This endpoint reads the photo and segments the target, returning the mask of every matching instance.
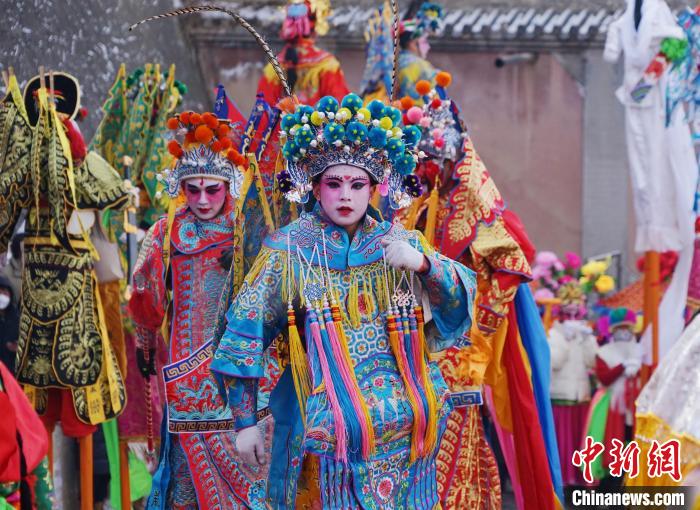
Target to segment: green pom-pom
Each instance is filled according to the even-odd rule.
[[[306,116],[306,122],[309,122],[311,115],[314,111],[310,106],[306,105],[300,105],[296,110],[295,115],[296,123],[301,124],[305,122],[303,120]]]
[[[402,175],[407,175],[413,172],[416,166],[416,162],[411,154],[407,152],[397,158],[394,162],[394,166],[397,171]]]
[[[407,147],[412,148],[416,147],[420,141],[421,137],[421,130],[416,126],[412,125],[410,126],[406,126],[403,131],[403,135],[404,141]]]
[[[289,131],[297,122],[295,115],[291,114],[286,114],[282,117],[281,126],[281,127],[284,131],[289,132]]]
[[[378,149],[382,149],[386,146],[387,138],[387,131],[379,127],[373,127],[369,130],[368,137],[369,141],[372,147]]]
[[[341,106],[350,110],[353,115],[363,106],[363,101],[359,95],[351,93],[344,97],[342,101]]]
[[[402,115],[401,111],[396,108],[389,106],[385,107],[385,116],[389,117],[392,121],[394,127],[401,125],[402,119]]]
[[[294,140],[300,148],[304,148],[308,147],[311,142],[315,137],[315,136],[311,128],[307,124],[297,131],[294,136]]]
[[[330,122],[332,123],[327,124],[323,132],[325,140],[329,143],[333,143],[343,139],[345,135],[345,130],[343,126],[335,122]]]
[[[352,142],[364,142],[368,137],[368,131],[366,126],[360,122],[356,121],[352,121],[346,126],[345,130],[347,139]]]
[[[667,38],[662,41],[660,49],[661,51],[668,60],[672,62],[676,62],[684,58],[687,52],[688,44],[685,39]]]
[[[395,161],[401,156],[405,153],[405,145],[403,141],[397,138],[391,138],[388,142],[386,146],[390,160]]]
[[[367,105],[367,109],[371,112],[372,119],[380,119],[385,116],[385,106],[383,102],[378,100],[373,100]]]
[[[332,96],[325,96],[319,100],[316,105],[315,109],[319,111],[336,113],[338,111],[339,105],[338,101]]]
[[[289,140],[291,141],[287,141],[283,147],[282,152],[283,156],[288,160],[292,160],[296,156],[298,156],[300,147],[295,141]]]

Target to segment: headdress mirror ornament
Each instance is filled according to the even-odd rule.
[[[234,198],[239,196],[243,180],[243,173],[241,169],[247,162],[246,158],[235,149],[229,135],[231,131],[229,120],[218,119],[210,112],[202,114],[191,112],[184,112],[169,119],[167,125],[175,135],[168,144],[168,149],[175,159],[173,168],[167,168],[157,175],[158,180],[164,182],[166,194],[175,199],[180,191],[180,184],[183,180],[195,177],[216,178],[227,181],[229,185],[229,192]]]
[[[311,181],[330,167],[339,164],[347,164],[365,170],[380,188],[384,195],[388,195],[394,208],[403,207],[422,192],[420,182],[413,172],[417,165],[420,134],[418,129],[404,130],[401,111],[376,99],[365,107],[361,98],[355,94],[348,94],[340,103],[331,96],[324,97],[313,107],[299,104],[294,113],[285,114],[281,121],[281,136],[285,143],[281,151],[287,163],[286,169],[277,175],[281,190],[290,201],[305,202],[311,189]]]

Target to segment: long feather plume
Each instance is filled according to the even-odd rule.
[[[391,101],[397,99],[398,91],[398,77],[399,55],[399,19],[398,0],[391,0],[391,4],[393,19],[393,26],[394,48],[392,74],[392,82]]]
[[[265,53],[268,61],[272,66],[278,77],[284,89],[287,96],[291,96],[291,91],[287,81],[286,76],[276,57],[267,43],[263,38],[248,21],[235,12],[230,10],[215,6],[207,5],[201,5],[182,8],[146,18],[130,26],[130,31],[136,27],[147,22],[186,14],[190,14],[205,11],[215,11],[224,13],[232,17],[239,24],[253,36]]]

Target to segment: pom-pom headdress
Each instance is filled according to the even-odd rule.
[[[232,141],[230,137],[231,128],[228,120],[218,119],[211,113],[184,112],[169,119],[167,125],[173,134],[167,148],[175,159],[173,168],[166,169],[158,175],[158,179],[164,182],[166,192],[173,198],[179,194],[181,182],[186,179],[197,177],[221,179],[229,182],[229,192],[234,198],[239,196],[243,178],[242,168],[246,165],[247,161],[245,157],[232,147]]]
[[[299,105],[294,113],[284,115],[281,122],[281,134],[285,142],[282,153],[287,162],[287,169],[277,175],[281,190],[290,201],[305,202],[312,187],[311,181],[330,167],[339,164],[348,164],[365,170],[375,182],[381,185],[380,190],[389,196],[392,206],[398,208],[407,206],[413,197],[420,196],[422,190],[414,172],[418,159],[418,144],[420,140],[420,133],[414,130],[405,133],[400,110],[377,100],[371,102],[364,108],[362,98],[355,94],[348,94],[340,103],[331,96],[324,97],[314,107]]]
[[[461,157],[464,141],[469,136],[460,118],[457,106],[448,96],[446,90],[451,82],[451,75],[446,72],[441,72],[436,75],[436,86],[434,87],[427,81],[423,80],[416,82],[416,90],[423,99],[423,106],[416,106],[410,97],[401,98],[401,105],[407,124],[406,130],[417,130],[421,134],[419,147],[430,158],[440,161],[447,160],[456,161]]]
[[[404,34],[409,33],[411,39],[416,39],[424,35],[432,35],[440,33],[443,27],[444,12],[442,6],[434,2],[426,1],[421,4],[414,17],[411,17],[402,21],[400,26],[399,33]]]

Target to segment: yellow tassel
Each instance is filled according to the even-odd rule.
[[[363,278],[363,298],[366,311],[366,317],[373,317],[376,308],[373,297],[373,293],[371,292],[366,279]]]
[[[288,318],[289,351],[291,367],[295,390],[299,404],[304,425],[306,425],[305,418],[306,403],[311,389],[311,382],[306,361],[306,354],[303,347],[296,324],[294,310],[290,308],[287,312]]]
[[[418,360],[420,380],[426,394],[426,399],[428,407],[428,420],[425,439],[425,451],[428,455],[433,452],[437,445],[437,424],[438,418],[437,413],[438,405],[437,398],[430,374],[428,363],[426,362],[427,352],[428,352],[424,329],[424,320],[423,311],[421,306],[417,306],[415,311],[419,338]]]
[[[436,177],[435,185],[430,194],[425,228],[424,235],[429,244],[434,245],[437,215],[439,204],[439,190],[440,182],[438,177]]]
[[[359,283],[354,276],[349,289],[347,306],[351,325],[354,328],[359,328],[361,325],[361,320],[358,301],[359,297]]]

